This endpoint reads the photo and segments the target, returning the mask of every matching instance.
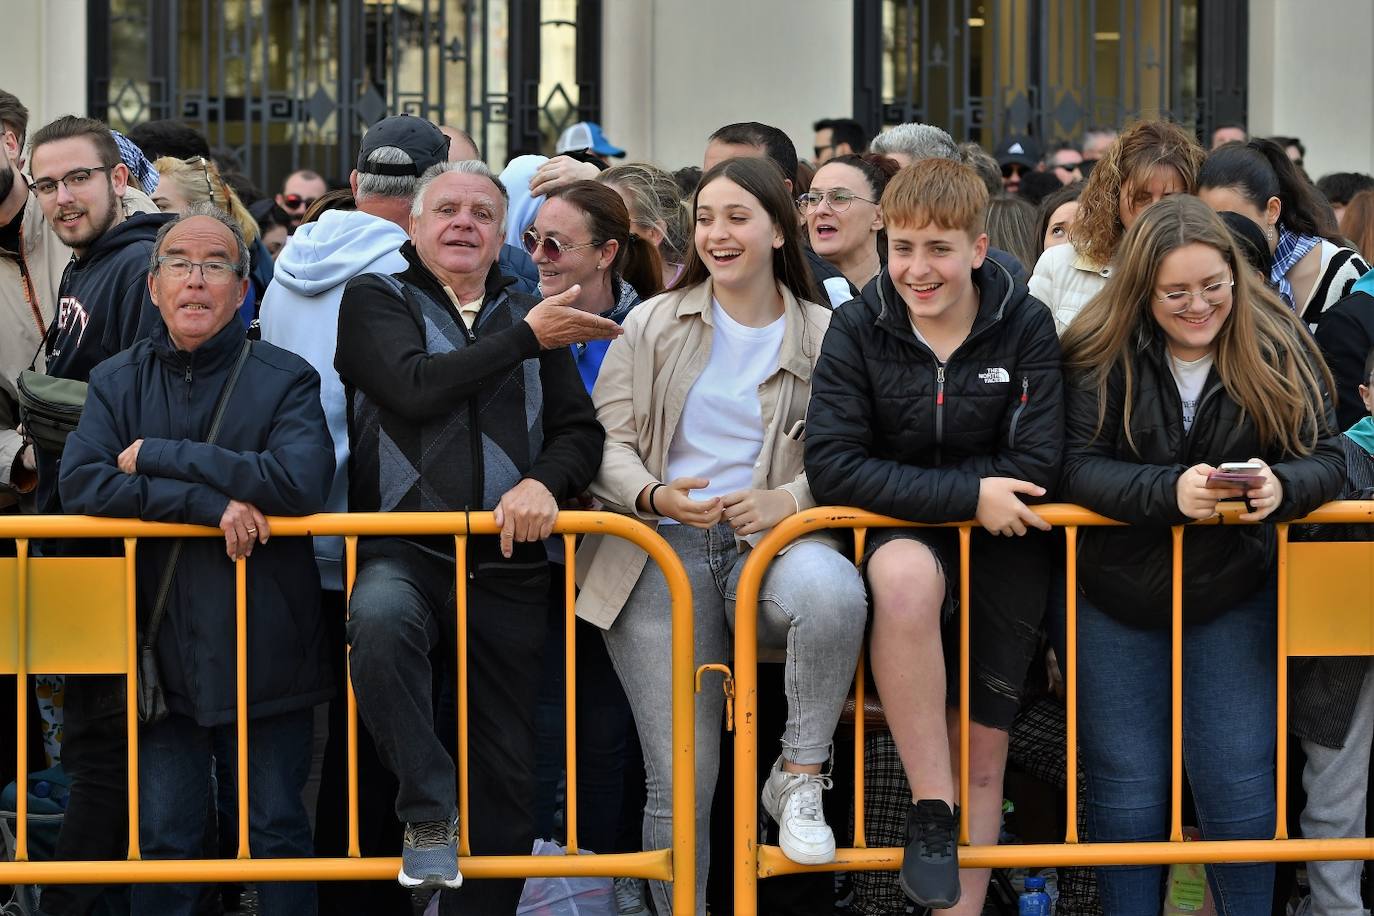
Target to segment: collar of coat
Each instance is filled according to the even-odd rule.
[[[966,340],[971,339],[986,327],[1000,321],[1016,290],[1015,280],[1005,266],[990,258],[985,258],[983,264],[973,272],[979,296],[978,312]],[[875,283],[870,284],[876,291],[879,309],[875,324],[906,338],[915,339],[905,304],[887,271],[881,271]]]
[[[787,287],[779,285],[784,302],[784,334],[779,355],[779,368],[809,383],[812,369],[812,357],[818,352],[825,327],[815,327],[806,312],[807,306],[818,308],[823,307],[798,299]],[[713,324],[711,305],[714,298],[713,280],[707,280],[681,291],[674,290],[666,295],[678,295],[675,314],[680,319],[698,317],[710,328]]]

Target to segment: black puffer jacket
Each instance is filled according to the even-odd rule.
[[[1260,441],[1256,428],[1227,393],[1214,366],[1207,379],[1190,432],[1184,433],[1181,399],[1159,333],[1139,342],[1133,355],[1132,442],[1128,442],[1123,425],[1125,374],[1118,366],[1108,378],[1105,415],[1098,433],[1098,391],[1081,378],[1067,384],[1066,452],[1060,497],[1137,528],[1088,528],[1079,534],[1079,584],[1088,599],[1110,616],[1137,627],[1166,626],[1171,609],[1171,540],[1168,527],[1189,521],[1178,509],[1176,487],[1181,472],[1199,463],[1214,465],[1260,457],[1273,468],[1282,486],[1282,502],[1268,518],[1274,522],[1300,517],[1340,494],[1345,479],[1344,462],[1329,394],[1323,393],[1325,428],[1313,454],[1299,459]],[[1272,524],[1193,528],[1184,537],[1184,613],[1191,624],[1213,619],[1264,584],[1274,561],[1276,538]]]
[[[942,366],[932,351],[915,336],[905,307],[886,271],[867,285],[861,297],[835,310],[813,377],[804,453],[809,485],[819,503],[853,506],[908,520],[931,522],[962,521],[975,517],[981,477],[1009,476],[1050,488],[1057,479],[1064,437],[1059,343],[1049,311],[990,257],[974,274],[981,305],[968,337]]]

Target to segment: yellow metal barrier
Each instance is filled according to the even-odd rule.
[[[674,832],[672,848],[633,853],[590,856],[469,856],[466,626],[467,614],[466,538],[499,534],[491,513],[358,513],[270,519],[272,537],[344,536],[348,590],[355,583],[358,536],[435,535],[455,537],[458,632],[456,668],[459,728],[460,865],[465,878],[596,877],[628,876],[672,882],[675,911],[694,913],[695,871],[694,667],[691,594],[685,570],[669,546],[653,529],[637,521],[605,512],[561,512],[554,530],[566,547],[567,837],[569,851],[577,850],[576,745],[576,676],[574,612],[575,535],[598,534],[626,539],[645,550],[664,572],[672,599],[673,802]],[[28,675],[35,673],[127,674],[136,669],[135,555],[140,538],[223,536],[219,529],[121,519],[43,516],[0,516],[0,539],[15,539],[17,557],[0,561],[0,673],[17,675],[18,786],[27,786],[26,735]],[[358,830],[357,709],[350,679],[348,690],[348,855],[340,858],[253,859],[249,853],[247,737],[246,564],[243,558],[236,563],[238,786],[238,859],[141,861],[138,834],[138,731],[135,678],[127,677],[129,829],[128,861],[32,862],[28,852],[27,792],[17,792],[16,861],[0,863],[0,884],[289,881],[395,879],[400,857],[361,857]],[[30,541],[39,538],[124,540],[124,558],[31,558]]]
[[[1067,830],[1064,844],[969,846],[966,809],[960,829],[959,865],[968,868],[1286,861],[1374,858],[1374,838],[1288,839],[1286,809],[1287,767],[1287,658],[1302,655],[1374,655],[1374,543],[1289,542],[1289,524],[1278,525],[1278,667],[1276,755],[1276,829],[1272,840],[1182,841],[1182,526],[1172,528],[1173,550],[1171,772],[1172,783],[1170,840],[1159,842],[1121,843],[1081,843],[1077,834],[1077,669],[1076,540],[1079,527],[1121,524],[1073,505],[1036,506],[1039,516],[1063,530],[1066,543],[1066,758]],[[866,849],[863,839],[864,662],[861,658],[856,676],[854,833],[857,847],[838,850],[834,863],[807,867],[790,861],[779,848],[757,842],[757,605],[762,576],[778,552],[800,536],[827,529],[855,530],[857,556],[862,556],[866,528],[923,526],[849,508],[820,507],[795,515],[776,526],[751,552],[737,587],[734,673],[736,698],[735,785],[735,913],[740,916],[756,914],[758,878],[811,871],[896,870],[902,865],[902,848]],[[968,798],[969,674],[969,550],[972,522],[940,526],[959,528],[960,570],[960,737],[959,798]],[[1301,523],[1374,523],[1374,502],[1332,502],[1303,519]],[[1237,517],[1244,507],[1224,507],[1222,515],[1197,524],[1244,524]]]

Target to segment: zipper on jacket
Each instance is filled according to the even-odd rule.
[[[936,460],[937,466],[942,460],[943,432],[943,411],[945,399],[945,384],[946,364],[937,364],[937,384],[935,424]]]
[[[476,394],[468,399],[469,421],[473,487],[472,504],[479,512],[482,508],[484,485],[480,423],[480,416]],[[478,340],[474,331],[464,320],[460,311],[458,315],[458,322],[464,333],[469,346],[475,345]],[[475,565],[469,550],[468,577],[470,581],[475,580]]]
[[[1008,442],[1008,448],[1014,449],[1017,427],[1021,416],[1028,402],[1028,377],[1023,375],[1022,382],[1022,389],[1019,402],[1013,413],[1010,424]]]
[[[1204,408],[1213,396],[1224,387],[1219,381],[1205,392],[1196,407],[1193,422],[1185,436],[1183,457],[1185,461],[1190,460],[1192,440],[1201,418]]]

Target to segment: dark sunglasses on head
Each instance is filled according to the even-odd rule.
[[[291,209],[296,209],[302,207],[308,207],[312,205],[316,202],[317,198],[311,197],[304,197],[298,194],[287,194],[283,196],[282,201],[286,208]]]
[[[556,237],[542,237],[532,228],[525,231],[522,236],[523,246],[528,253],[532,255],[542,246],[545,257],[551,262],[557,262],[564,253],[581,249],[599,246],[602,242],[595,241],[578,245],[567,245],[560,242]]]

